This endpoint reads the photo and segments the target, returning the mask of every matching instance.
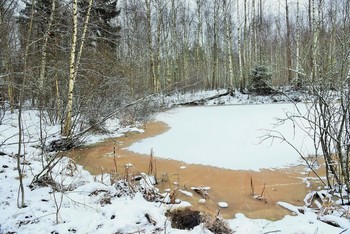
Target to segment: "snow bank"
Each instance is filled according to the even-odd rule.
[[[342,230],[322,222],[317,219],[316,215],[310,212],[304,215],[292,216],[286,215],[282,220],[274,221],[270,221],[262,219],[250,219],[246,217],[242,214],[236,214],[235,219],[229,220],[229,224],[235,233],[239,234],[243,234],[274,233],[295,233],[312,234],[317,233],[322,234],[340,233]]]

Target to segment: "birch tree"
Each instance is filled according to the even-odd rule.
[[[296,71],[295,76],[296,84],[298,88],[301,88],[302,84],[301,77],[299,73],[300,71],[300,32],[300,26],[301,28],[300,19],[300,13],[299,0],[297,0],[296,5],[296,44],[296,52],[295,56],[296,64]]]
[[[43,43],[41,51],[41,62],[40,66],[39,83],[39,90],[40,94],[43,94],[44,92],[44,84],[46,77],[47,56],[47,49],[49,38],[49,34],[50,36],[52,26],[54,19],[55,10],[56,6],[56,0],[52,0],[51,11],[47,28],[45,33],[43,37]],[[40,97],[40,101],[38,101],[42,103],[38,106],[42,106],[43,104],[43,97]]]
[[[311,58],[312,64],[312,69],[311,77],[312,75],[312,80],[315,80],[318,74],[317,73],[318,68],[317,63],[318,63],[317,59],[318,51],[319,32],[320,28],[319,21],[318,9],[317,4],[314,2],[317,0],[312,0],[312,60]]]
[[[243,93],[243,91],[245,84],[243,74],[243,65],[242,58],[243,54],[242,52],[241,35],[241,23],[239,3],[237,0],[237,10],[236,8],[237,14],[237,23],[236,21],[237,29],[237,35],[238,53],[239,71],[239,88],[241,93]],[[244,33],[245,35],[245,32]]]
[[[219,88],[218,87],[218,38],[219,17],[219,11],[220,5],[218,1],[219,0],[215,0],[214,2],[213,11],[213,41],[212,52],[213,56],[212,61],[212,68],[211,83],[210,88],[213,89]]]
[[[249,56],[250,44],[250,40],[248,38],[249,34],[248,25],[248,16],[250,15],[248,12],[248,5],[247,0],[244,0],[244,16],[243,31],[243,35],[242,52],[242,69],[243,67],[245,71],[247,70],[249,71],[251,67],[247,60]],[[241,90],[242,92],[244,87],[245,89],[246,84],[246,73],[244,73],[242,83],[243,81],[243,87]]]
[[[170,20],[169,24],[170,26],[170,38],[169,43],[170,41],[169,47],[168,60],[167,75],[167,79],[166,86],[169,87],[174,83],[177,81],[175,54],[177,45],[176,46],[177,32],[177,28],[176,30],[177,24],[177,2],[179,2],[175,0],[171,0],[170,16]]]
[[[182,39],[181,37],[182,45],[182,50],[181,48],[182,54],[183,69],[182,78],[182,82],[185,87],[187,82],[189,78],[189,66],[190,60],[189,62],[190,44],[190,38],[193,19],[190,12],[189,6],[188,4],[184,4],[180,20],[181,24],[181,29]]]
[[[161,43],[161,36],[162,32],[161,31],[163,23],[163,4],[165,4],[161,1],[157,1],[157,6],[156,4],[157,12],[157,19],[156,38],[156,45],[155,58],[153,62],[155,63],[154,66],[154,77],[153,84],[154,92],[158,92],[161,90],[160,73],[160,63]]]
[[[62,136],[70,136],[72,132],[72,121],[73,101],[74,87],[77,74],[81,57],[83,51],[85,38],[87,30],[90,14],[91,9],[93,0],[89,0],[89,5],[83,28],[79,50],[78,49],[78,0],[74,0],[72,4],[73,4],[73,25],[72,38],[70,55],[69,76],[68,93],[66,109],[66,114],[63,129]]]
[[[285,0],[285,7],[286,33],[286,57],[287,65],[286,63],[287,73],[287,78],[288,82],[291,82],[292,78],[292,56],[291,49],[292,51],[291,44],[291,29],[289,19],[289,7],[288,0]]]
[[[157,92],[158,87],[157,85],[158,81],[156,75],[156,68],[154,50],[153,46],[152,31],[152,12],[151,1],[153,0],[145,0],[146,8],[147,31],[147,42],[148,46],[150,63],[150,67],[151,81],[150,81],[153,92]]]
[[[232,27],[231,29],[232,23],[232,19],[231,15],[232,9],[232,4],[230,0],[224,0],[223,2],[223,6],[224,12],[223,10],[225,21],[225,37],[227,53],[228,69],[228,85],[232,90],[234,87],[234,83],[233,58],[233,54],[232,49],[233,51],[232,39],[233,41],[232,34]]]
[[[203,45],[203,31],[202,12],[202,0],[196,0],[196,6],[197,22],[196,41],[196,62],[197,72],[199,71],[200,65],[200,55]],[[173,1],[175,0],[171,0]]]
[[[258,31],[258,26],[256,10],[256,0],[252,0],[252,26],[251,28],[253,36],[251,40],[253,40],[253,42],[251,43],[253,46],[252,51],[253,57],[251,57],[251,61],[252,61],[256,62],[258,57],[258,41],[257,37]]]

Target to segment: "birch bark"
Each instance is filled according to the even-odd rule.
[[[89,4],[88,9],[83,28],[83,33],[81,37],[81,43],[78,51],[77,52],[78,45],[77,41],[78,37],[78,0],[73,0],[73,26],[72,41],[70,55],[69,77],[68,92],[65,121],[64,123],[62,135],[65,136],[70,136],[72,133],[72,121],[73,101],[73,97],[75,81],[76,79],[80,61],[82,54],[83,49],[86,35],[93,0],[89,0]]]

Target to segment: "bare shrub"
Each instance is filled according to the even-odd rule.
[[[9,105],[4,101],[1,100],[1,95],[0,97],[0,125],[4,124],[3,123],[6,112],[9,111],[10,107],[10,105]]]

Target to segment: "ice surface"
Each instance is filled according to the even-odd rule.
[[[295,113],[295,108],[293,104],[265,104],[263,105],[242,105],[207,107],[186,107],[174,109],[157,115],[156,119],[167,123],[172,129],[158,136],[146,139],[133,144],[128,149],[139,153],[148,154],[153,147],[155,156],[174,159],[189,163],[193,163],[209,165],[231,169],[256,170],[263,168],[273,168],[300,163],[300,158],[296,151],[285,142],[268,140],[260,144],[261,137],[267,134],[266,128],[282,133],[284,137],[293,144],[305,155],[313,152],[312,142],[301,129],[294,128],[290,121],[281,126],[275,126],[277,121],[276,118],[285,118],[287,113]],[[304,104],[299,104],[298,107],[305,112]]]

